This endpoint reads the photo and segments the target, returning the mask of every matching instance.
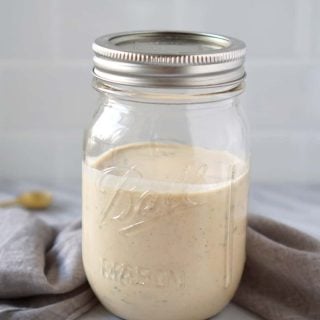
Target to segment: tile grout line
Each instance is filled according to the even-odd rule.
[[[55,63],[59,60],[60,52],[60,41],[61,39],[59,31],[60,30],[59,25],[60,9],[60,5],[59,1],[50,1],[51,17],[52,33],[51,37],[53,42],[53,46],[54,50],[53,55],[53,62],[55,62]]]
[[[294,51],[298,57],[303,59],[311,57],[311,32],[312,4],[310,0],[295,0],[294,4],[295,8],[295,33],[294,31],[295,36]]]

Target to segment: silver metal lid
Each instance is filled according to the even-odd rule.
[[[119,33],[111,34],[100,37],[93,43],[94,59],[94,67],[93,72],[95,77],[110,84],[151,87],[173,87],[177,88],[184,87],[190,88],[195,87],[212,87],[218,92],[230,90],[240,85],[245,77],[245,73],[243,65],[245,57],[245,44],[241,41],[234,38],[218,35],[203,33],[172,31],[138,31],[140,32]]]

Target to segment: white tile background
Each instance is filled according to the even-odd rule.
[[[141,29],[182,29],[206,31],[236,36],[244,40],[248,46],[247,69],[248,73],[246,107],[252,129],[252,178],[258,182],[291,182],[314,183],[320,182],[320,4],[318,0],[270,0],[266,1],[242,0],[153,0],[50,0],[12,0],[0,1],[0,178],[30,179],[59,184],[80,184],[80,174],[82,131],[95,108],[95,94],[91,87],[91,43],[95,37],[110,32]]]

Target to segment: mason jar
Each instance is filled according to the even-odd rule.
[[[93,45],[94,56],[93,85],[99,94],[98,108],[85,136],[83,166],[83,262],[88,280],[97,297],[106,308],[119,317],[129,320],[202,320],[216,314],[232,299],[241,278],[245,260],[245,248],[249,160],[247,126],[240,102],[240,96],[244,89],[244,72],[245,43],[234,38],[211,34],[187,32],[155,32],[144,31],[108,35],[98,38]]]

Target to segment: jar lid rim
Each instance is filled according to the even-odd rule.
[[[242,79],[244,74],[243,66],[245,58],[246,46],[242,41],[232,37],[199,32],[179,31],[132,31],[105,35],[96,39],[92,46],[94,53],[94,74],[108,82],[138,86],[142,84],[163,87],[172,85],[184,87],[219,85]]]

